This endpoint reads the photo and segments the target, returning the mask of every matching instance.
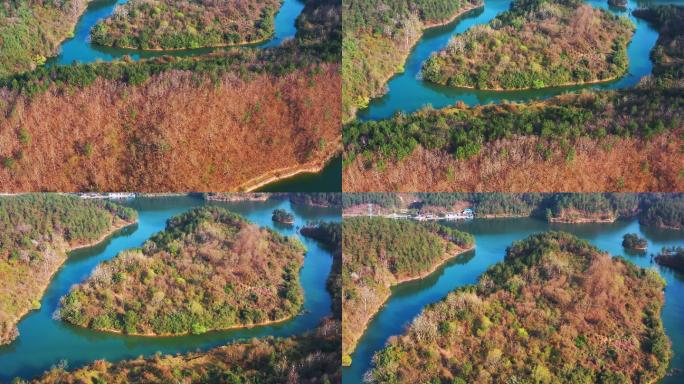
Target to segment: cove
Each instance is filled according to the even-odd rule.
[[[239,340],[272,336],[286,337],[296,335],[316,327],[322,318],[331,314],[331,299],[326,287],[326,282],[332,263],[331,251],[317,241],[298,235],[298,228],[312,220],[339,221],[342,215],[337,209],[293,205],[287,200],[271,200],[264,202],[238,202],[232,203],[206,202],[200,198],[183,196],[179,197],[141,197],[121,203],[136,208],[139,214],[138,224],[124,228],[108,239],[92,247],[80,249],[70,253],[66,262],[53,278],[41,300],[40,310],[30,312],[18,325],[20,336],[9,345],[0,347],[0,382],[8,382],[15,377],[29,379],[41,374],[62,360],[66,360],[70,368],[78,367],[99,359],[113,361],[142,356],[149,356],[159,352],[170,354],[207,349]],[[284,235],[298,237],[307,248],[304,265],[300,272],[300,278],[304,291],[304,305],[301,314],[289,320],[278,324],[195,335],[168,337],[138,337],[100,332],[73,326],[52,318],[61,297],[67,293],[72,285],[84,281],[99,262],[110,259],[123,250],[140,246],[153,234],[164,229],[167,219],[195,207],[207,204],[218,205],[240,214],[258,225],[272,228]],[[292,212],[296,218],[293,226],[276,225],[271,219],[272,210],[282,208]]]
[[[305,173],[268,184],[256,190],[260,192],[289,192],[293,191],[302,192],[338,192],[342,190],[342,157],[339,155],[330,160],[319,173]]]
[[[590,88],[597,89],[617,89],[633,87],[643,77],[651,73],[652,67],[650,52],[654,46],[658,37],[658,32],[646,21],[632,16],[632,10],[650,4],[684,4],[683,0],[673,1],[640,1],[630,0],[626,9],[609,7],[606,0],[586,0],[589,5],[608,10],[614,14],[627,16],[637,27],[628,48],[629,65],[628,73],[621,78],[610,82],[573,86],[547,88],[538,90],[502,91],[486,91],[449,87],[435,84],[421,80],[420,71],[422,66],[432,53],[440,51],[445,48],[453,35],[460,34],[477,25],[485,24],[510,8],[511,0],[484,0],[484,7],[471,11],[448,24],[443,26],[427,29],[414,47],[404,65],[404,72],[393,76],[387,84],[387,94],[370,101],[367,108],[359,110],[357,117],[362,120],[375,120],[391,118],[397,112],[412,113],[428,105],[437,108],[442,108],[453,105],[459,101],[471,106],[508,101],[513,102],[520,102],[543,99],[564,93]]]
[[[111,61],[120,59],[127,54],[134,61],[142,59],[163,56],[185,57],[201,55],[220,49],[227,49],[226,47],[189,49],[184,50],[152,51],[106,47],[91,43],[89,37],[90,32],[99,20],[109,17],[113,12],[116,6],[127,2],[129,0],[94,0],[88,4],[87,9],[77,22],[73,37],[66,40],[62,43],[59,54],[47,60],[46,65],[69,65],[73,63],[89,63],[99,61]],[[294,37],[297,31],[295,23],[305,5],[298,0],[284,0],[282,5],[274,20],[274,36],[269,40],[262,43],[242,46],[265,48],[280,45],[284,40]]]
[[[571,233],[614,256],[622,256],[640,266],[647,268],[655,267],[667,283],[665,290],[665,304],[662,314],[663,323],[672,344],[674,354],[670,367],[676,373],[661,380],[662,384],[680,384],[684,378],[684,331],[681,326],[684,322],[684,275],[653,263],[649,255],[658,251],[664,246],[684,246],[684,231],[664,230],[641,226],[637,220],[621,221],[610,224],[553,224],[539,219],[523,218],[507,219],[483,219],[447,224],[475,235],[476,249],[452,260],[424,279],[405,283],[392,288],[390,298],[371,321],[352,355],[352,366],[343,368],[343,383],[355,384],[362,383],[364,374],[372,367],[372,356],[383,347],[391,336],[403,334],[406,328],[425,306],[443,299],[448,293],[461,286],[475,283],[480,275],[490,266],[503,260],[506,248],[514,241],[521,240],[534,233],[550,230],[561,230]],[[649,241],[648,255],[628,252],[621,246],[622,236],[627,233],[637,233]]]

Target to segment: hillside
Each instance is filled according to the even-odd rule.
[[[611,257],[572,235],[560,232],[546,232],[515,243],[507,250],[505,261],[493,266],[481,277],[476,285],[463,287],[451,293],[443,300],[427,307],[413,322],[405,334],[394,339],[374,357],[376,365],[371,374],[374,383],[418,383],[438,378],[442,382],[465,383],[497,383],[515,378],[519,382],[556,383],[615,383],[619,382],[652,383],[664,377],[671,357],[671,347],[659,316],[664,304],[664,281],[656,272],[639,268],[623,259]]]
[[[280,0],[259,0],[220,2],[208,0],[185,2],[170,0],[133,0],[118,6],[112,16],[99,22],[91,32],[91,40],[97,44],[116,47],[140,49],[181,49],[235,45],[259,42],[268,39],[274,31],[274,18],[281,5]]]
[[[459,0],[455,1],[443,0],[396,1],[382,0],[352,0],[343,2],[344,19],[343,24],[342,91],[343,113],[343,121],[350,121],[358,109],[366,106],[371,98],[381,96],[384,92],[386,83],[392,75],[403,70],[403,64],[414,44],[418,41],[424,28],[444,24],[469,11],[482,5],[482,0]]]
[[[299,170],[320,168],[340,150],[340,86],[339,61],[340,41],[331,40],[340,33],[339,8],[322,1],[308,1],[297,22],[306,24],[296,37],[279,46],[266,49],[229,49],[202,56],[186,58],[161,57],[132,63],[125,58],[120,61],[62,66],[41,67],[31,72],[0,79],[0,131],[0,182],[6,191],[47,190],[73,191],[130,190],[142,192],[193,191],[234,191],[251,189],[257,180],[278,179]]]
[[[570,190],[580,192],[611,191],[678,191],[684,188],[681,147],[684,143],[684,108],[683,73],[679,68],[684,55],[680,42],[684,37],[684,30],[677,27],[684,16],[684,7],[671,6],[650,8],[634,13],[653,21],[661,34],[651,53],[654,58],[653,73],[633,88],[616,91],[589,90],[574,94],[565,94],[541,101],[468,107],[461,103],[438,111],[428,107],[411,114],[398,114],[390,119],[378,121],[352,121],[343,128],[343,140],[345,151],[343,174],[343,190],[351,192],[374,191],[408,191],[445,192],[449,191],[522,192],[532,190],[550,192]]]
[[[24,195],[0,197],[0,281],[4,282],[0,286],[0,345],[9,343],[19,335],[15,324],[29,311],[40,308],[41,297],[52,277],[66,260],[69,250],[97,243],[120,228],[136,221],[138,215],[134,210],[106,201],[84,200],[76,197],[51,194],[29,194]]]
[[[342,131],[345,150],[343,185],[344,191],[481,191],[522,192],[533,190],[549,192],[573,190],[578,192],[613,191],[677,191],[684,188],[684,178],[680,177],[684,126],[684,92],[680,89],[639,88],[630,90],[560,95],[548,100],[524,104],[508,103],[471,107],[460,105],[439,110],[427,108],[409,115],[399,114],[391,119],[378,121],[357,121],[347,124]]]
[[[59,313],[61,319],[73,324],[98,330],[144,335],[200,334],[208,331],[263,324],[293,317],[300,311],[304,296],[299,281],[299,271],[302,266],[305,249],[301,243],[250,223],[240,216],[218,207],[206,207],[195,209],[169,219],[165,230],[154,235],[139,249],[125,251],[98,266],[85,282],[72,288],[68,295],[62,298]]]
[[[45,63],[47,57],[55,55],[61,42],[72,35],[76,22],[85,9],[89,0],[75,0],[53,1],[28,0],[26,1],[3,1],[0,5],[0,77],[32,70]]]
[[[342,243],[343,254],[342,271],[342,292],[343,324],[342,328],[343,364],[347,365],[351,364],[350,354],[364,331],[368,322],[389,296],[391,286],[409,280],[425,277],[450,258],[473,248],[475,239],[470,235],[436,223],[420,223],[412,221],[387,219],[379,217],[344,218],[342,229],[343,236]]]
[[[475,27],[453,38],[445,49],[432,55],[422,69],[423,78],[432,82],[449,86],[499,90],[539,88],[606,81],[625,75],[628,67],[627,46],[633,34],[634,26],[627,18],[622,18],[578,0],[516,0],[511,5],[511,9],[499,15],[487,25]]]

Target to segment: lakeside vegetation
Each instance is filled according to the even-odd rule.
[[[457,16],[482,5],[482,0],[421,0],[417,1],[359,0],[343,1],[344,20],[343,25],[342,87],[343,121],[350,121],[358,109],[366,106],[371,98],[381,96],[385,91],[385,84],[392,75],[403,70],[403,64],[414,44],[420,37],[424,28],[445,23]]]
[[[450,258],[473,247],[474,239],[472,235],[439,224],[389,219],[378,217],[356,217],[344,219],[342,226],[342,304],[343,317],[342,334],[342,365],[351,365],[350,355],[365,329],[368,322],[390,295],[390,287],[404,281],[422,277]]]
[[[289,194],[289,198],[292,203],[297,205],[298,204],[304,205],[326,207],[337,208],[341,207],[342,195],[341,193],[329,192],[294,192]]]
[[[416,317],[403,335],[393,338],[374,358],[375,366],[369,375],[370,382],[383,383],[449,382],[454,383],[486,382],[585,383],[652,383],[664,377],[672,354],[670,342],[665,333],[660,316],[664,301],[665,282],[655,271],[640,268],[621,258],[614,258],[570,234],[559,232],[546,232],[514,243],[507,249],[505,260],[489,268],[476,284],[459,288],[440,301],[427,307]]]
[[[0,77],[32,70],[38,66],[43,65],[48,57],[55,55],[61,42],[73,33],[73,29],[79,16],[83,13],[89,0],[42,1],[38,0],[13,0],[0,3]]]
[[[652,19],[661,34],[652,52],[654,59],[653,74],[642,80],[638,87],[614,91],[586,90],[576,94],[565,94],[541,101],[468,107],[461,103],[438,111],[428,107],[411,114],[398,113],[393,118],[379,121],[352,121],[343,128],[344,157],[343,188],[347,191],[401,191],[424,190],[427,185],[430,191],[527,191],[532,189],[546,191],[677,191],[684,188],[684,170],[681,165],[684,125],[684,90],[681,70],[684,51],[677,42],[682,38],[684,31],[677,27],[684,18],[684,7],[652,7],[634,14]]]
[[[635,233],[631,233],[623,235],[622,247],[633,250],[638,250],[642,251],[647,249],[648,243],[646,239],[640,237]]]
[[[303,28],[294,39],[269,49],[229,49],[203,56],[188,58],[163,57],[135,62],[122,61],[61,66],[41,67],[31,72],[0,79],[0,131],[0,182],[7,191],[42,190],[80,191],[101,190],[133,190],[143,192],[190,190],[211,190],[234,191],[250,181],[267,174],[277,178],[282,169],[306,168],[323,163],[340,151],[340,78],[339,69],[340,41],[331,40],[340,32],[340,6],[325,0],[308,0],[299,19]]]
[[[283,209],[277,209],[272,212],[272,220],[275,222],[286,224],[290,224],[294,223],[294,215],[291,213]]]
[[[91,31],[91,42],[101,45],[122,48],[145,49],[181,49],[222,46],[252,43],[268,39],[274,32],[274,18],[281,5],[281,0],[259,0],[228,2],[219,2],[208,0],[185,2],[169,0],[132,0],[118,6],[113,15],[99,22]]]
[[[540,88],[605,81],[620,77],[626,73],[628,66],[627,46],[635,28],[628,18],[616,16],[606,10],[595,8],[581,0],[515,0],[508,11],[502,13],[488,24],[471,28],[463,34],[456,35],[444,50],[433,54],[423,67],[422,74],[425,80],[448,86],[499,90]]]
[[[69,371],[63,368],[56,367],[30,383],[38,384],[66,383],[71,384],[87,382],[98,383],[126,383],[130,382],[199,384],[214,383],[247,384],[270,384],[287,383],[320,384],[337,383],[341,382],[340,357],[340,322],[332,319],[324,319],[314,331],[289,338],[279,338],[269,337],[262,339],[256,339],[218,347],[205,352],[193,352],[175,355],[159,355],[111,363],[104,360],[98,360],[86,366]]]
[[[467,207],[473,209],[476,218],[508,217],[535,217],[554,222],[601,222],[637,218],[642,225],[658,228],[670,228],[679,229],[684,228],[684,196],[680,193],[376,193],[344,193],[343,204],[344,213],[348,214],[359,205],[370,204],[383,208],[389,213],[402,209],[415,210],[419,213],[442,213],[455,210],[460,211]],[[368,210],[362,210],[356,214],[364,215]]]
[[[673,247],[666,248],[668,247],[663,248],[659,254],[655,258],[656,263],[665,266],[669,267],[681,273],[684,273],[684,247]]]
[[[165,230],[154,235],[139,249],[124,251],[114,258],[99,265],[85,282],[74,287],[62,298],[59,313],[61,319],[73,324],[98,330],[147,335],[201,334],[207,331],[254,325],[287,319],[298,314],[303,303],[303,293],[299,281],[299,271],[303,263],[304,246],[298,240],[285,237],[269,229],[261,228],[220,207],[197,208],[169,219]]]
[[[108,201],[84,200],[77,197],[53,194],[26,194],[22,195],[0,197],[0,279],[3,283],[0,289],[0,345],[9,343],[19,335],[16,325],[20,318],[30,310],[40,308],[41,297],[51,278],[66,260],[68,251],[73,248],[90,244],[101,240],[116,229],[136,221],[138,212]]]

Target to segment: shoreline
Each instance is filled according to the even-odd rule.
[[[214,332],[220,332],[238,329],[248,329],[280,323],[291,320],[303,312],[300,310],[297,314],[280,319],[268,320],[263,322],[246,325],[235,325],[223,328],[211,329],[199,334],[195,334],[191,332],[181,333],[155,334],[156,333],[125,333],[119,330],[105,329],[100,329],[81,326],[61,320],[68,325],[92,331],[127,336],[154,338],[166,338],[186,336],[198,336]]]
[[[120,230],[127,227],[138,223],[138,221],[128,222],[122,220],[122,222],[116,225],[97,240],[81,245],[69,246],[64,249],[64,254],[65,256],[56,269],[50,274],[50,278],[47,280],[45,285],[40,289],[39,300],[41,300],[45,294],[45,292],[51,283],[55,275],[69,258],[69,253],[77,250],[95,246],[112,236]],[[40,308],[27,307],[26,309],[18,314],[17,319],[13,325],[16,326],[27,315],[32,311]],[[19,335],[18,333],[16,337],[4,343],[0,340],[0,346],[8,345],[15,341]]]
[[[342,124],[346,124],[358,119],[358,113],[360,110],[367,109],[371,101],[383,97],[387,92],[387,83],[394,77],[404,72],[404,67],[408,58],[415,48],[417,44],[423,37],[427,30],[448,25],[467,13],[484,7],[484,2],[479,5],[474,5],[460,10],[455,14],[451,16],[446,20],[442,22],[423,24],[421,28],[422,33],[413,41],[412,41],[406,55],[402,59],[401,66],[402,70],[393,72],[382,78],[381,78],[384,88],[381,93],[373,95],[368,95],[367,99],[365,104],[357,106],[351,105],[352,110],[348,120],[343,117]]]
[[[388,300],[392,295],[391,288],[412,281],[424,279],[434,273],[446,264],[450,260],[455,258],[475,249],[477,245],[473,244],[471,247],[460,250],[453,254],[448,253],[434,265],[431,269],[424,273],[414,277],[407,277],[400,279],[396,279],[396,282],[386,287],[391,290],[387,296],[383,298],[381,305],[378,308],[367,320],[364,324],[363,329],[359,336],[349,348],[347,352],[344,351],[344,345],[343,347],[342,356],[347,355],[351,356],[355,351],[356,346],[367,330],[368,325],[382,309]],[[353,365],[353,358],[352,362],[349,366]]]
[[[235,189],[236,192],[253,192],[257,189],[270,184],[302,174],[318,174],[340,153],[337,149],[334,153],[324,160],[317,162],[312,162],[301,165],[281,168],[269,171],[262,175],[253,178],[239,185]]]
[[[605,83],[618,80],[628,74],[628,70],[621,75],[604,79],[600,79],[582,82],[575,82],[556,84],[539,88],[530,87],[518,88],[477,88],[474,86],[463,85],[453,86],[449,86],[442,83],[438,83],[425,79],[426,82],[437,85],[446,87],[456,90],[463,89],[490,92],[505,92],[528,91],[536,90],[534,91],[548,90],[556,88],[563,88],[577,86],[591,85]]]

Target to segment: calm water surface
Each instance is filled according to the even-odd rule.
[[[221,48],[205,48],[165,51],[149,51],[106,47],[90,43],[89,36],[90,32],[97,22],[110,16],[117,5],[124,4],[128,0],[95,0],[89,4],[85,12],[78,21],[75,30],[74,37],[67,40],[61,46],[59,55],[48,60],[46,65],[58,64],[87,63],[99,61],[110,61],[118,59],[125,55],[129,55],[134,60],[169,55],[179,57],[194,56],[208,53]],[[295,21],[305,6],[298,0],[285,0],[274,20],[274,36],[265,43],[250,45],[254,47],[264,48],[278,45],[287,39],[295,37],[296,31]]]
[[[329,249],[317,242],[299,235],[296,229],[313,220],[340,221],[341,213],[333,209],[293,205],[287,200],[261,202],[211,203],[193,197],[164,197],[160,198],[137,198],[126,203],[139,211],[139,224],[121,230],[109,239],[95,246],[70,253],[68,260],[54,277],[41,301],[41,309],[30,313],[18,325],[20,335],[11,345],[0,347],[0,382],[8,382],[14,377],[30,378],[40,374],[62,360],[66,360],[70,367],[77,367],[97,359],[118,360],[157,353],[178,353],[206,349],[238,340],[269,336],[291,336],[315,328],[322,318],[330,314],[331,300],[326,288],[326,280],[332,264],[332,257]],[[51,318],[58,306],[59,299],[68,292],[71,286],[85,280],[97,264],[113,257],[123,250],[140,246],[153,234],[164,229],[166,221],[172,216],[205,204],[220,205],[244,216],[258,225],[270,227],[285,235],[298,237],[308,249],[300,276],[305,298],[303,311],[293,319],[276,325],[260,326],[248,329],[212,332],[200,335],[152,338],[111,334],[75,327]],[[277,208],[283,208],[295,213],[295,226],[284,226],[273,224],[270,213]]]
[[[368,107],[358,112],[358,117],[363,120],[373,120],[390,118],[397,112],[401,111],[409,113],[418,110],[427,105],[437,108],[447,107],[461,101],[470,106],[507,101],[523,101],[546,98],[568,92],[576,92],[584,88],[613,89],[632,87],[643,77],[651,73],[652,67],[650,52],[658,38],[658,32],[647,22],[631,15],[632,10],[648,4],[684,4],[684,0],[668,1],[655,1],[647,2],[630,0],[626,10],[607,6],[607,0],[587,0],[592,6],[606,9],[616,14],[627,16],[636,26],[636,30],[628,47],[629,65],[628,73],[618,80],[601,84],[550,88],[539,90],[509,91],[483,91],[443,86],[424,81],[420,78],[420,69],[431,54],[442,50],[454,35],[463,33],[473,26],[487,23],[501,13],[509,9],[512,0],[485,0],[483,8],[474,10],[445,26],[428,29],[413,49],[405,64],[405,71],[393,77],[387,84],[388,91],[384,96],[372,100]]]
[[[637,221],[622,221],[611,224],[551,224],[542,220],[523,218],[519,219],[481,219],[453,224],[457,228],[473,234],[476,239],[476,249],[453,260],[425,279],[406,283],[393,288],[391,296],[369,325],[352,356],[353,366],[343,369],[343,383],[356,384],[361,383],[364,373],[370,369],[372,356],[385,345],[390,336],[403,334],[406,326],[429,304],[443,299],[448,293],[461,286],[475,283],[477,279],[488,267],[503,260],[506,248],[514,241],[523,239],[531,234],[548,230],[561,230],[569,232],[616,256],[622,256],[640,266],[657,269],[667,282],[665,293],[665,305],[662,315],[664,325],[673,345],[674,357],[670,368],[679,370],[679,374],[663,379],[662,384],[674,384],[684,382],[684,333],[684,276],[671,270],[651,262],[650,255],[627,253],[621,245],[623,235],[627,233],[637,233],[649,241],[649,253],[659,251],[663,246],[684,245],[684,231],[660,230],[641,226]]]

